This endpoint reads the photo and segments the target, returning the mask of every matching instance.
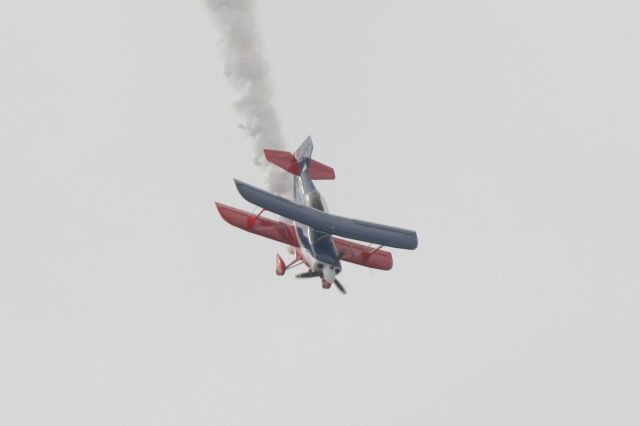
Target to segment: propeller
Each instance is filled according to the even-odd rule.
[[[296,278],[307,278],[322,277],[322,272],[320,271],[315,272],[310,270],[310,271],[303,273],[298,274],[297,273]]]
[[[311,278],[320,277],[324,280],[324,275],[322,270],[316,271],[309,270],[309,271],[302,273],[296,275],[296,278]],[[336,287],[340,291],[344,294],[348,293],[339,281],[335,278],[335,274],[331,271],[332,273],[333,283],[335,283]],[[336,267],[339,261],[344,257],[345,253],[343,252],[339,252],[337,258],[331,266],[332,270]]]
[[[334,283],[336,287],[340,291],[344,294],[346,294],[347,293],[345,288],[344,287],[337,278],[334,278]],[[332,266],[332,268],[335,268],[340,261],[345,255],[345,252],[341,251],[342,252],[339,252],[337,257],[335,261]]]

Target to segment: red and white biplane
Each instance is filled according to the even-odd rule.
[[[262,208],[257,215],[216,202],[219,213],[230,224],[249,232],[287,244],[295,255],[294,259],[286,264],[280,256],[276,254],[276,274],[283,275],[291,268],[305,264],[309,271],[296,275],[297,278],[320,277],[323,287],[329,289],[333,283],[343,293],[347,293],[336,276],[342,271],[341,260],[375,269],[388,270],[393,266],[392,253],[381,249],[385,246],[413,250],[418,246],[417,234],[412,231],[329,214],[322,196],[313,184],[313,180],[335,179],[334,169],[310,158],[314,147],[309,136],[295,153],[265,149],[264,153],[267,160],[282,168],[293,175],[293,201],[236,180],[235,185],[244,199]],[[292,223],[284,223],[261,216],[265,210],[289,219]],[[367,242],[376,246],[362,244],[336,236]]]

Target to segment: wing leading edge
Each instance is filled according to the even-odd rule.
[[[239,181],[235,179],[235,184],[243,198],[252,203],[272,212],[330,234],[386,246],[405,249],[414,249],[418,246],[417,235],[414,231],[333,215],[305,206],[297,204],[284,198]]]

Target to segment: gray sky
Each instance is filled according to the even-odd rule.
[[[421,243],[416,252],[394,251],[395,269],[385,273],[348,265],[340,277],[350,294],[322,290],[319,282],[275,277],[274,253],[287,254],[282,245],[233,229],[217,217],[214,200],[248,208],[231,183],[233,176],[258,185],[262,178],[231,103],[235,94],[222,75],[213,20],[199,1],[37,1],[0,3],[0,424],[7,425],[425,425],[636,425],[640,422],[639,259],[640,59],[640,4],[629,1],[339,1],[275,0],[258,2],[258,19],[276,88],[276,102],[288,146],[293,150],[309,133],[315,138],[315,158],[336,168],[337,180],[318,184],[334,213],[416,229]]]

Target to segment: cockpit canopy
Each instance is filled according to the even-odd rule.
[[[305,194],[305,205],[320,211],[328,211],[326,202],[320,192],[316,190],[309,192]]]

